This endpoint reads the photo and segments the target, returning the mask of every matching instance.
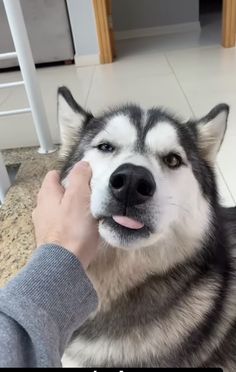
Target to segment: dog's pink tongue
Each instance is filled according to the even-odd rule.
[[[123,216],[114,216],[112,217],[115,222],[125,227],[132,229],[141,229],[144,225],[144,224],[140,222],[130,218]]]

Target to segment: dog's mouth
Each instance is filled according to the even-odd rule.
[[[114,215],[110,216],[105,216],[101,217],[98,219],[103,225],[108,226],[118,233],[124,234],[128,234],[128,236],[138,236],[143,234],[143,233],[147,234],[151,234],[151,229],[145,224],[142,222],[130,217],[119,215]]]
[[[116,216],[112,216],[112,219],[119,225],[132,230],[139,230],[143,228],[145,224],[135,219],[127,217],[128,216],[124,216],[114,215]]]
[[[134,245],[149,238],[153,231],[152,225],[149,221],[147,217],[143,216],[138,213],[134,211],[126,211],[126,215],[119,214],[115,211],[109,215],[102,216],[100,215],[97,219],[99,223],[99,231],[102,237],[106,242],[112,246],[120,247],[125,249]]]
[[[141,210],[137,208],[126,208],[125,211],[123,206],[109,205],[106,209],[105,213],[95,216],[99,223],[99,231],[102,238],[112,246],[117,246],[126,248],[145,240],[149,238],[155,231],[153,224],[153,218],[150,213],[147,213],[147,208],[145,205],[145,210]]]

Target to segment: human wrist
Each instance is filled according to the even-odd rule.
[[[44,241],[40,241],[37,245],[39,247],[43,245],[48,245],[49,247],[53,245],[56,245],[61,247],[73,254],[80,262],[82,266],[85,270],[87,269],[91,261],[91,254],[89,254],[89,250],[84,244],[76,242],[76,243],[67,240],[61,239],[52,238],[50,239],[45,239]]]

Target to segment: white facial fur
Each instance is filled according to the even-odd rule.
[[[146,136],[146,145],[147,153],[141,154],[133,151],[137,138],[137,132],[127,116],[120,115],[111,119],[103,131],[98,134],[92,141],[91,147],[107,141],[119,147],[119,153],[103,153],[96,149],[92,148],[85,153],[84,159],[90,163],[93,174],[91,185],[92,190],[91,205],[92,214],[97,217],[103,214],[103,210],[110,197],[108,188],[110,175],[122,164],[127,163],[144,166],[152,173],[156,183],[157,189],[148,212],[154,221],[155,231],[148,239],[139,239],[125,246],[121,245],[119,237],[116,232],[105,226],[100,221],[99,228],[100,234],[106,242],[113,246],[129,249],[150,246],[159,242],[163,248],[163,255],[166,248],[166,241],[172,247],[169,255],[175,255],[175,249],[179,244],[180,235],[185,243],[181,245],[181,256],[187,256],[192,253],[190,247],[195,246],[203,236],[209,224],[210,214],[207,201],[203,197],[196,179],[189,164],[178,169],[170,169],[162,163],[161,156],[166,155],[170,152],[178,152],[187,164],[186,154],[179,143],[175,128],[168,122],[159,123]]]
[[[148,237],[144,238],[137,236],[132,240],[122,241],[119,233],[100,220],[99,225],[99,232],[104,241],[109,245],[125,249],[134,249],[146,247],[154,248],[158,246],[156,259],[161,262],[164,269],[173,263],[180,261],[191,255],[193,251],[200,245],[198,241],[203,239],[211,221],[211,211],[209,203],[202,194],[199,183],[196,178],[184,150],[179,141],[175,126],[166,119],[153,126],[146,135],[145,142],[145,151],[137,152],[136,145],[138,133],[129,117],[122,112],[109,117],[103,130],[101,129],[86,148],[83,159],[89,162],[93,173],[91,183],[91,212],[95,218],[109,216],[109,203],[114,199],[109,190],[109,180],[112,173],[121,165],[127,163],[145,167],[153,176],[156,183],[156,190],[150,201],[137,209],[151,221],[152,231]],[[225,103],[217,106],[206,116],[196,124],[198,147],[202,155],[210,164],[214,164],[216,155],[224,136],[229,108]],[[78,131],[86,118],[86,112],[78,106],[74,112],[75,102],[70,106],[69,101],[74,99],[68,89],[64,88],[61,96],[59,93],[58,106],[58,114],[62,140],[62,147],[61,151],[62,157],[67,154],[78,135]],[[174,152],[181,156],[185,164],[176,169],[171,169],[163,163],[163,156]],[[104,153],[95,147],[102,143],[110,143],[118,150]],[[148,118],[148,113],[142,110],[142,127],[144,127]],[[66,187],[66,178],[63,183]],[[66,100],[63,94],[67,96]]]

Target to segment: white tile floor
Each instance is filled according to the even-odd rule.
[[[38,69],[38,73],[50,125],[54,141],[59,143],[59,133],[56,121],[56,93],[57,87],[63,84],[67,85],[80,103],[95,113],[111,105],[127,101],[137,102],[146,107],[157,105],[166,106],[186,118],[205,115],[213,106],[220,102],[225,102],[231,104],[231,109],[227,134],[218,158],[218,167],[217,172],[223,204],[228,206],[235,205],[236,199],[236,176],[234,160],[236,153],[236,48],[222,49],[219,43],[219,24],[217,20],[212,22],[211,27],[203,26],[201,33],[192,33],[121,41],[117,44],[119,57],[113,64],[79,68],[68,66]],[[0,118],[0,148],[18,147],[38,144],[34,131],[31,115]],[[0,110],[23,107],[28,103],[22,87],[18,87],[0,91]],[[20,78],[18,72],[0,74],[0,81],[13,81]]]

